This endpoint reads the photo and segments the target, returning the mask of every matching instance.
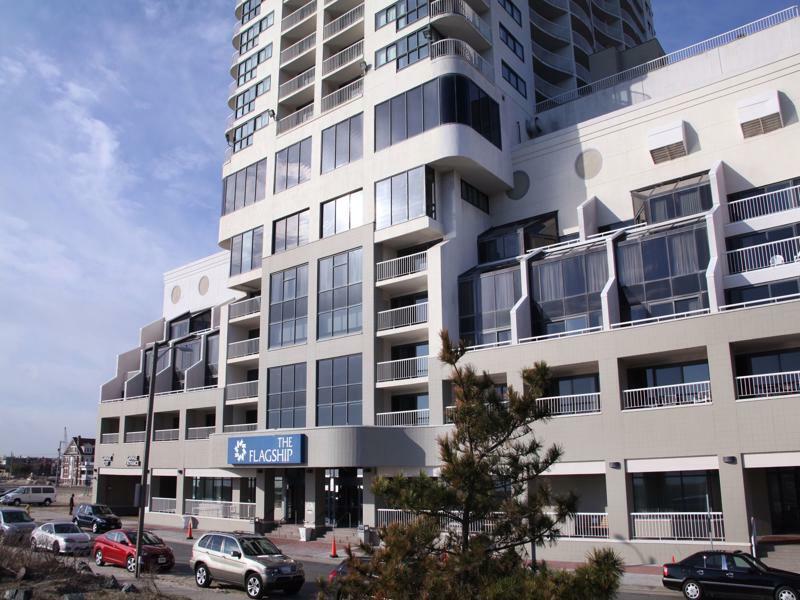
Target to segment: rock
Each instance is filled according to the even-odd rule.
[[[79,573],[92,573],[92,570],[90,566],[87,562],[83,561],[78,561],[76,565],[75,566],[76,571]]]
[[[120,589],[120,584],[113,575],[102,578],[101,582],[101,586],[103,589],[114,590]]]
[[[27,570],[25,567],[21,567],[16,573],[15,575],[15,579],[16,581],[20,581],[24,579],[25,578],[27,574]]]
[[[139,591],[137,587],[132,583],[128,583],[124,585],[123,585],[121,589],[122,593],[139,593]]]
[[[7,600],[30,600],[33,595],[33,591],[29,589],[14,589],[12,590],[8,590],[5,592],[4,599]]]
[[[85,595],[82,593],[67,593],[62,595],[62,599],[60,600],[85,600]]]

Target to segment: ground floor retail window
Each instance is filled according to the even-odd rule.
[[[720,488],[718,471],[677,471],[673,472],[639,473],[631,474],[634,512],[692,512],[721,511]]]

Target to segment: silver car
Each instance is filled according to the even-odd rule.
[[[200,538],[193,547],[190,565],[195,574],[196,584],[200,587],[208,587],[213,579],[242,587],[250,598],[261,598],[265,591],[279,589],[290,595],[298,593],[306,580],[302,564],[282,554],[280,550],[266,538],[250,534],[220,533],[207,533]]]
[[[72,554],[89,554],[91,549],[91,538],[88,534],[83,532],[72,522],[67,521],[63,522],[49,522],[38,527],[31,533],[31,547],[34,551],[41,549],[49,550],[55,553]]]
[[[7,543],[16,543],[26,541],[36,527],[35,523],[25,510],[14,508],[0,508],[0,540]]]

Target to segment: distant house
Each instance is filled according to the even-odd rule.
[[[95,439],[78,436],[72,438],[62,456],[61,466],[60,481],[61,485],[91,485],[94,466]]]

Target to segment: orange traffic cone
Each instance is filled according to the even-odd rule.
[[[192,517],[189,517],[188,521],[187,534],[186,539],[193,539],[193,525],[192,521],[193,521]]]
[[[332,543],[331,551],[330,556],[332,558],[339,558],[338,553],[337,555],[337,550],[335,537],[334,536]]]
[[[675,556],[673,553],[672,557],[672,561],[670,562],[675,563]]]

